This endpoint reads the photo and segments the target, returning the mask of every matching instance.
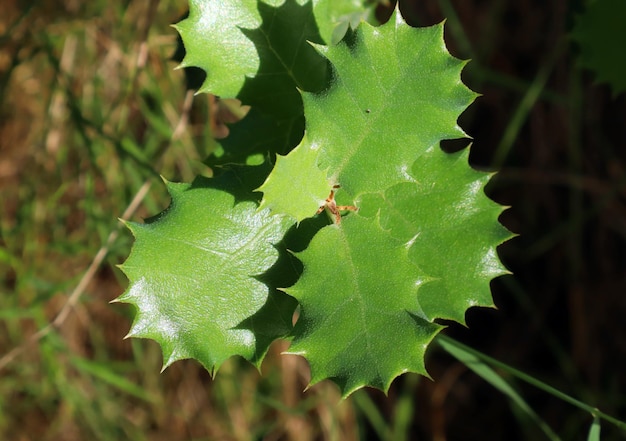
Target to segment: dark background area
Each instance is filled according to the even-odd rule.
[[[593,73],[578,66],[580,48],[568,35],[586,5],[584,1],[406,0],[400,7],[410,25],[427,26],[446,20],[446,41],[453,56],[471,60],[462,79],[482,96],[461,116],[460,125],[472,138],[470,161],[478,169],[498,171],[487,189],[491,198],[508,207],[500,221],[518,236],[499,247],[500,257],[513,274],[491,282],[497,310],[473,308],[467,313],[467,328],[450,322],[447,334],[622,420],[626,419],[626,242],[626,94],[615,95],[607,84],[597,84]],[[224,136],[224,123],[237,117],[236,105],[186,93],[183,71],[172,71],[176,32],[167,25],[185,14],[185,1],[65,1],[27,2],[4,0],[0,12],[0,358],[54,319],[137,190],[146,182],[155,183],[133,219],[157,213],[168,204],[157,174],[188,182],[202,167],[200,161],[212,148],[212,136]],[[366,389],[340,404],[335,386],[324,383],[302,393],[308,377],[306,363],[296,357],[280,357],[285,345],[277,342],[263,366],[263,376],[238,359],[225,364],[214,381],[193,361],[178,362],[160,375],[160,350],[154,342],[123,339],[133,314],[130,308],[107,304],[122,292],[127,283],[114,266],[127,257],[132,239],[123,232],[63,325],[29,347],[0,371],[0,439],[31,440],[283,440],[333,439],[484,440],[534,440],[547,439],[499,392],[435,345],[428,353],[427,367],[434,381],[407,374],[394,382],[388,396]],[[503,375],[514,384],[535,412],[565,440],[585,440],[593,418],[557,398]],[[603,422],[602,440],[626,439],[626,433]],[[391,10],[383,5],[376,11],[382,20]],[[443,147],[452,151],[466,144],[450,142]],[[625,57],[626,40],[616,56]]]

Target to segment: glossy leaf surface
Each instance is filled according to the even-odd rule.
[[[327,226],[316,235],[308,248],[298,255],[305,264],[304,273],[296,285],[286,291],[297,299],[301,306],[301,313],[294,332],[295,338],[288,353],[303,355],[309,362],[312,373],[311,384],[329,377],[339,385],[344,396],[363,386],[371,386],[386,390],[396,376],[408,371],[416,372],[426,375],[423,358],[426,347],[441,327],[429,322],[423,313],[418,301],[418,288],[425,280],[425,275],[408,258],[406,245],[396,240],[383,230],[376,219],[368,219],[355,215],[347,218],[339,225]]]
[[[172,200],[168,209],[145,224],[128,224],[136,240],[130,256],[121,267],[132,283],[118,301],[136,305],[137,314],[128,336],[154,339],[162,346],[165,368],[176,360],[191,358],[198,360],[212,373],[229,357],[239,355],[258,365],[272,340],[290,331],[294,302],[283,294],[272,290],[258,278],[276,262],[279,253],[273,245],[281,240],[290,223],[271,215],[267,210],[257,211],[257,202],[248,200],[237,201],[228,182],[236,177],[229,172],[218,179],[197,178],[193,184],[167,184]]]
[[[436,318],[452,319],[463,323],[466,310],[472,306],[493,306],[489,286],[490,279],[507,272],[497,258],[496,247],[511,235],[496,221],[502,209],[483,194],[490,175],[469,168],[467,152],[447,154],[438,147],[442,140],[465,136],[455,121],[477,95],[463,85],[459,76],[465,63],[453,58],[444,47],[442,25],[419,29],[409,27],[397,11],[388,24],[375,28],[364,23],[350,37],[337,46],[317,48],[330,60],[334,75],[329,89],[319,94],[304,94],[307,134],[298,148],[282,159],[266,181],[275,184],[264,195],[264,203],[277,213],[315,215],[316,205],[304,204],[313,187],[306,177],[325,171],[330,185],[338,184],[337,205],[355,206],[359,209],[314,236],[308,249],[297,255],[305,265],[301,280],[286,291],[299,301],[302,313],[294,332],[292,352],[305,356],[311,365],[313,383],[327,377],[338,383],[344,395],[365,384],[386,390],[394,377],[405,371],[424,373],[423,352],[440,327],[433,323]],[[311,173],[303,171],[300,150],[307,152]],[[289,192],[289,205],[285,206],[276,201]],[[316,163],[309,156],[318,151]]]
[[[221,156],[211,162],[246,162],[255,154],[268,158],[262,167],[241,167],[189,184],[169,184],[173,206],[145,225],[131,224],[137,243],[123,268],[132,283],[120,300],[135,304],[139,312],[129,335],[156,339],[162,344],[166,366],[178,359],[193,357],[214,372],[226,358],[237,354],[259,365],[272,339],[288,336],[293,340],[289,353],[305,356],[311,367],[311,384],[330,378],[340,387],[343,397],[366,385],[387,391],[394,378],[407,371],[427,375],[423,355],[441,327],[435,319],[451,319],[463,323],[465,312],[470,306],[493,306],[489,286],[490,280],[507,272],[497,258],[496,247],[511,236],[497,221],[502,208],[487,198],[483,191],[491,175],[470,168],[467,151],[447,155],[439,146],[442,140],[466,136],[456,121],[477,95],[462,83],[460,75],[465,63],[451,56],[445,48],[442,25],[416,29],[407,25],[397,10],[387,24],[376,28],[364,22],[336,45],[321,45],[336,24],[331,16],[319,36],[317,25],[324,1],[267,1],[219,4],[241,11],[225,11],[224,17],[250,17],[250,27],[231,24],[224,34],[248,39],[237,56],[244,57],[251,42],[259,61],[240,86],[229,83],[236,96],[253,107],[247,117],[233,127]],[[179,28],[185,40],[219,30],[198,17],[211,2],[191,1],[196,10]],[[206,49],[189,47],[188,61],[213,57]],[[236,77],[246,65],[243,61],[228,73]],[[297,301],[300,307],[295,327],[290,326]],[[316,215],[323,204],[331,216]],[[303,120],[306,116],[306,132],[302,138]]]

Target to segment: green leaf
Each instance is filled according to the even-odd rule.
[[[411,244],[409,254],[410,259],[433,279],[421,288],[419,294],[420,302],[428,319],[442,318],[464,323],[465,311],[472,306],[493,306],[489,285],[490,279],[508,273],[498,259],[496,247],[511,237],[510,233],[496,221],[504,208],[486,197],[483,190],[491,175],[471,169],[468,165],[468,150],[447,155],[437,147],[431,147],[416,161],[411,171],[414,181],[398,184],[386,190],[383,197],[376,195],[365,195],[360,203],[364,215],[380,214],[381,224],[397,238]]]
[[[327,170],[348,193],[374,192],[408,180],[409,171],[416,158],[429,147],[443,140],[466,136],[456,123],[458,116],[477,96],[460,82],[460,73],[465,63],[450,56],[443,43],[443,24],[427,28],[412,28],[405,23],[397,11],[386,25],[375,27],[363,22],[350,39],[336,46],[317,48],[331,61],[333,68],[333,85],[325,94],[304,94],[308,138],[312,145],[321,145],[319,167]]]
[[[488,199],[483,190],[491,175],[469,168],[467,151],[448,155],[439,148],[441,140],[466,136],[455,121],[477,95],[462,84],[459,76],[465,63],[452,57],[444,47],[442,25],[418,29],[408,27],[397,11],[389,22],[378,29],[364,23],[336,47],[318,47],[330,60],[333,70],[332,86],[321,94],[304,93],[307,133],[300,146],[279,162],[262,188],[265,206],[277,213],[302,216],[316,213],[312,195],[321,196],[323,180],[319,171],[326,172],[329,183],[341,185],[336,195],[338,205],[355,205],[360,210],[315,235],[308,249],[298,255],[304,266],[302,278],[286,291],[300,301],[301,315],[295,328],[291,353],[301,354],[310,362],[313,384],[327,377],[338,384],[344,396],[365,385],[387,390],[394,377],[408,370],[426,375],[423,358],[426,347],[440,329],[433,320],[441,318],[464,322],[465,311],[472,306],[493,306],[488,282],[506,271],[497,258],[496,247],[512,235],[497,222],[503,208]]]
[[[327,226],[314,236],[308,248],[296,256],[304,263],[304,272],[297,283],[285,291],[297,299],[301,307],[301,312],[294,331],[294,339],[288,353],[306,356],[311,368],[311,385],[329,377],[338,384],[344,397],[361,387],[368,385],[387,391],[393,379],[397,376],[408,371],[426,374],[423,357],[427,346],[442,327],[427,321],[419,305],[417,293],[419,285],[427,278],[408,258],[406,245],[394,239],[381,228],[377,219],[366,219],[357,214],[348,216],[340,225]]]
[[[413,163],[425,151],[442,140],[466,136],[456,122],[459,115],[478,96],[460,82],[460,73],[465,63],[450,56],[443,43],[443,24],[427,28],[412,28],[405,23],[397,11],[388,23],[376,28],[364,22],[349,38],[334,47],[317,47],[332,62],[333,78],[330,90],[317,94],[303,93],[308,136],[303,143],[305,147],[319,152],[318,167],[327,171],[329,180],[340,185],[349,201],[362,193],[379,192],[398,183],[411,181],[410,171]],[[303,190],[302,198],[306,198],[307,174],[294,173],[291,179],[295,186]]]
[[[304,142],[286,156],[278,156],[273,172],[258,190],[264,192],[264,198],[261,203],[261,208],[268,208],[273,211],[285,214],[300,222],[304,219],[311,216],[323,205],[332,188],[326,177],[326,173],[317,167],[317,161],[318,151]],[[304,176],[306,180],[304,188],[296,185],[304,183],[300,180],[294,182],[291,177],[295,175]]]
[[[230,136],[222,142],[220,154],[211,156],[208,161],[210,165],[246,162],[247,158],[259,154],[263,156],[288,153],[301,140],[304,129],[303,106],[300,91],[320,91],[326,86],[328,79],[328,65],[326,60],[315,51],[309,42],[322,43],[315,20],[311,3],[304,1],[273,1],[191,0],[190,5],[190,16],[176,26],[188,52],[180,66],[197,66],[207,71],[207,77],[200,91],[227,97],[235,97],[253,108],[244,119],[230,127]]]
[[[313,9],[319,29],[320,34],[322,38],[327,45],[333,45],[342,40],[349,28],[355,29],[362,20],[367,20],[373,12],[373,5],[368,5],[368,0],[313,0]]]
[[[260,61],[253,43],[244,35],[242,29],[254,29],[260,25],[261,19],[257,9],[257,0],[208,0],[189,0],[189,17],[174,26],[182,38],[187,53],[179,67],[188,67],[192,66],[201,68],[208,74],[199,92],[208,92],[225,97],[236,97],[243,86],[246,77],[256,75]]]
[[[220,151],[214,153],[206,160],[207,164],[213,167],[228,164],[237,164],[248,163],[251,158],[258,156],[265,158],[277,154],[287,154],[302,139],[304,128],[304,121],[301,105],[293,117],[278,118],[273,115],[264,113],[252,108],[242,120],[230,126],[229,136],[220,142]]]
[[[237,354],[259,365],[272,340],[290,333],[294,340],[289,352],[306,356],[312,371],[311,385],[328,377],[338,384],[344,397],[364,385],[387,390],[395,377],[408,371],[426,375],[424,351],[442,327],[433,321],[439,317],[462,321],[466,308],[477,305],[490,306],[489,280],[505,272],[497,257],[496,246],[511,235],[496,222],[502,208],[489,200],[482,191],[490,176],[470,169],[466,152],[448,155],[438,147],[442,140],[466,136],[455,121],[477,95],[462,84],[460,74],[465,63],[448,54],[443,41],[443,25],[419,29],[409,27],[396,10],[389,23],[377,28],[363,23],[336,46],[311,46],[307,41],[320,42],[312,8],[322,2],[270,1],[251,3],[192,1],[195,12],[179,26],[184,40],[215,33],[210,12],[245,21],[245,25],[235,20],[222,36],[210,36],[212,44],[222,38],[247,38],[259,59],[253,70],[245,70],[247,43],[234,56],[228,76],[244,74],[245,81],[227,86],[253,110],[232,129],[218,162],[245,162],[254,155],[278,159],[269,177],[267,165],[217,172],[218,178],[198,180],[192,184],[168,184],[173,201],[169,209],[144,225],[131,224],[137,243],[123,268],[132,283],[120,300],[137,305],[138,313],[129,335],[156,339],[163,347],[165,367],[180,358],[196,358],[213,373],[226,358]],[[203,63],[211,57],[206,41],[191,51],[183,63]],[[292,150],[303,127],[302,102],[307,119],[306,134],[297,148]],[[290,326],[296,299],[301,311],[295,329]],[[325,202],[334,222],[316,214]],[[351,210],[342,218],[334,211],[335,204]],[[257,188],[264,193],[260,205],[253,189]],[[207,79],[205,91],[220,81]],[[332,66],[332,80],[327,87],[328,66]]]
[[[228,357],[239,355],[258,366],[272,341],[290,331],[295,302],[287,296],[270,288],[258,279],[277,261],[278,253],[274,245],[280,241],[290,225],[284,218],[270,215],[267,209],[259,211],[257,202],[250,199],[250,188],[256,186],[265,172],[255,167],[255,171],[225,172],[218,178],[210,179],[199,177],[191,184],[166,184],[173,200],[168,209],[144,224],[128,223],[136,240],[131,254],[121,268],[131,281],[128,290],[117,300],[137,306],[137,313],[128,336],[154,339],[162,346],[165,368],[177,360],[191,358],[198,360],[213,374]]]
[[[571,36],[578,44],[580,48],[579,64],[595,72],[599,83],[607,83],[612,87],[614,96],[626,91],[626,59],[623,55],[624,47],[626,43],[626,28],[624,24],[626,17],[626,0],[599,0],[591,3],[585,13],[578,17]]]

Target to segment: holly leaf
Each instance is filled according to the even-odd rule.
[[[261,61],[253,44],[245,35],[241,29],[255,29],[261,24],[261,18],[257,8],[257,0],[236,1],[232,0],[189,0],[189,16],[174,26],[182,37],[186,52],[185,56],[179,67],[199,67],[207,73],[206,79],[198,91],[211,93],[225,97],[236,97],[243,86],[246,77],[256,75]]]
[[[313,0],[313,9],[319,29],[320,34],[322,38],[327,45],[333,45],[342,40],[349,28],[355,29],[359,24],[363,20],[367,21],[373,13],[374,5],[366,0]]]
[[[222,142],[220,151],[207,159],[210,166],[231,163],[245,163],[251,156],[260,155],[264,157],[288,153],[301,140],[304,129],[303,106],[299,89],[305,91],[321,91],[328,82],[327,61],[315,51],[309,42],[322,43],[314,16],[311,1],[248,0],[244,2],[229,0],[191,0],[189,17],[176,25],[187,51],[180,67],[197,66],[207,71],[207,78],[199,91],[236,98],[253,109],[240,121],[231,126],[229,136]]]
[[[304,272],[296,284],[285,291],[297,299],[302,309],[294,331],[294,339],[288,353],[306,357],[311,367],[311,385],[328,377],[338,384],[344,397],[366,384],[386,391],[395,377],[408,371],[426,374],[423,360],[425,349],[442,327],[428,321],[419,304],[418,288],[426,279],[426,275],[408,259],[406,244],[394,239],[379,224],[377,218],[369,219],[352,214],[339,224],[323,228],[313,239],[307,249],[296,256],[304,263]]]
[[[309,146],[306,140],[286,156],[277,156],[277,160],[272,173],[258,190],[264,193],[264,197],[261,203],[261,208],[268,208],[275,212],[286,214],[299,223],[304,219],[309,217],[325,204],[325,200],[333,186],[328,182],[325,171],[320,170],[317,166],[318,150],[313,146]],[[298,180],[294,182],[291,178],[295,175],[304,176],[306,181]],[[297,184],[305,184],[305,187],[298,187]]]
[[[472,306],[493,307],[489,284],[490,280],[508,272],[499,261],[496,247],[513,236],[497,220],[503,209],[485,195],[484,188],[492,175],[474,170],[468,166],[468,150],[445,155],[438,147],[433,146],[420,156],[410,171],[414,181],[398,184],[387,189],[382,197],[377,194],[363,195],[361,203],[363,216],[380,216],[381,224],[396,238],[410,244],[408,254],[410,259],[432,279],[419,290],[419,302],[428,320],[439,318],[465,323],[465,311]]]
[[[303,93],[307,124],[307,135],[301,148],[318,151],[318,168],[327,171],[329,181],[340,185],[347,200],[354,199],[360,193],[379,192],[398,183],[412,180],[410,170],[415,159],[427,149],[443,140],[467,136],[455,121],[477,95],[462,84],[460,77],[461,70],[466,63],[452,57],[444,46],[442,24],[427,28],[413,28],[407,25],[399,13],[395,12],[389,22],[377,28],[365,23],[337,46],[316,48],[331,61],[333,76],[330,88],[322,93]],[[307,173],[295,173],[289,178],[293,186],[302,189],[302,201],[307,194]],[[268,206],[280,205],[268,200]]]
[[[272,341],[290,331],[295,301],[260,281],[262,275],[277,261],[278,252],[274,245],[280,241],[290,225],[289,221],[269,214],[268,210],[259,210],[257,201],[250,199],[250,187],[258,186],[259,173],[247,170],[243,173],[227,172],[213,179],[199,177],[191,184],[166,183],[172,200],[168,209],[144,224],[127,223],[135,238],[135,244],[129,257],[121,268],[130,280],[129,289],[116,301],[135,304],[137,313],[128,336],[153,339],[161,345],[165,368],[180,359],[193,358],[200,361],[212,375],[227,358],[238,355],[258,366]]]
[[[444,47],[442,25],[418,29],[407,26],[397,10],[389,23],[377,28],[364,23],[338,46],[317,48],[332,62],[333,78],[330,89],[318,94],[304,93],[307,133],[301,144],[275,168],[262,188],[264,205],[279,213],[315,215],[316,205],[303,203],[314,187],[306,178],[325,172],[328,183],[341,185],[336,194],[338,205],[354,205],[359,209],[315,234],[308,249],[297,255],[304,267],[302,278],[286,291],[300,302],[301,310],[290,352],[306,357],[311,367],[311,384],[329,378],[338,384],[344,396],[365,385],[387,390],[394,377],[408,371],[426,374],[423,357],[427,345],[441,328],[435,319],[452,319],[463,323],[465,312],[471,306],[493,306],[489,288],[490,279],[507,272],[497,258],[496,247],[511,235],[496,221],[503,208],[488,199],[483,190],[491,175],[470,169],[467,152],[447,154],[438,147],[442,140],[466,136],[456,123],[460,114],[477,96],[460,81],[460,73],[465,63],[452,57]],[[291,186],[288,203],[277,202],[284,195],[274,188]]]

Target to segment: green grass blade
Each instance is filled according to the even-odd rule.
[[[455,343],[450,339],[438,339],[437,341],[444,350],[457,359],[475,373],[501,392],[506,396],[527,416],[542,430],[548,439],[553,440],[558,440],[560,439],[552,430],[533,410],[515,390],[515,389],[491,368],[476,356]]]
[[[379,439],[384,440],[390,439],[389,438],[391,431],[384,417],[366,391],[361,390],[356,392],[352,397],[355,405],[363,414],[377,435]]]
[[[98,362],[77,357],[73,357],[72,360],[74,367],[83,373],[98,379],[128,394],[148,402],[152,402],[153,398],[140,386],[133,381],[127,379],[119,375],[111,369],[110,364]]]

